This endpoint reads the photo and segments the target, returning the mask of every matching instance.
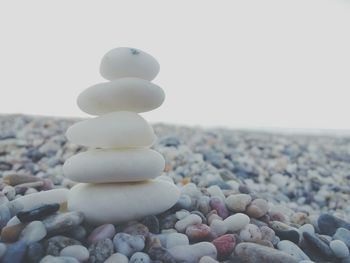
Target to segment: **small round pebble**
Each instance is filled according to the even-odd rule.
[[[110,224],[104,224],[94,229],[89,236],[87,240],[91,244],[97,243],[98,241],[103,240],[107,238],[112,239],[114,236],[116,232],[114,225]]]
[[[202,223],[202,221],[201,217],[195,214],[191,214],[182,219],[175,223],[175,229],[180,232],[184,232],[188,226],[196,224],[198,224]]]
[[[332,240],[329,245],[335,256],[339,258],[344,258],[349,256],[349,250],[345,243],[340,240]]]
[[[235,194],[227,197],[225,201],[227,207],[231,210],[235,212],[244,212],[251,201],[252,199],[250,195],[248,194]]]
[[[266,200],[258,198],[259,199],[254,199],[251,203],[247,208],[246,213],[251,217],[255,218],[259,218],[265,215],[268,211],[268,204]]]
[[[151,261],[150,257],[146,254],[142,252],[137,252],[133,254],[130,259],[129,263],[150,263]]]
[[[68,246],[62,249],[60,253],[60,256],[71,257],[75,258],[80,261],[86,261],[89,257],[89,252],[86,247],[79,245],[71,245],[73,246]]]
[[[44,225],[41,221],[33,221],[27,225],[22,231],[20,235],[20,239],[25,241],[28,244],[42,240],[46,235],[47,233],[46,229]]]
[[[228,231],[235,232],[240,230],[244,228],[250,222],[250,218],[246,215],[242,213],[237,213],[226,218],[224,221],[227,227]]]

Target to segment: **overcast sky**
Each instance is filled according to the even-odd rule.
[[[120,46],[136,47],[151,54],[160,62],[161,70],[154,82],[163,88],[167,98],[161,107],[142,116],[152,122],[161,122],[208,126],[251,127],[271,127],[341,129],[350,129],[349,115],[350,111],[350,1],[324,0],[266,0],[248,1],[220,0],[132,1],[42,0],[18,1],[0,1],[0,113],[19,113],[62,116],[87,116],[76,105],[76,98],[81,91],[94,84],[105,81],[98,73],[100,59],[110,49]]]

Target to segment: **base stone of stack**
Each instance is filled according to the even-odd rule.
[[[170,183],[163,180],[154,179],[146,181],[130,183],[90,184],[80,183],[73,187],[70,192],[68,198],[68,210],[75,211],[79,211],[84,213],[86,221],[92,224],[116,223],[116,224],[138,219],[150,215],[155,215],[163,212],[173,206],[179,198],[180,192],[176,185]]]
[[[74,155],[66,161],[63,167],[64,174],[70,179],[77,182],[90,183],[132,182],[135,181],[140,181],[155,178],[162,174],[165,166],[165,161],[162,155],[153,150],[144,148],[128,149],[106,149],[92,150]]]

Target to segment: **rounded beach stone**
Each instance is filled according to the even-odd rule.
[[[288,240],[282,240],[277,244],[277,248],[282,251],[296,258],[301,261],[302,260],[310,260],[310,259],[297,245],[292,242]]]
[[[64,164],[63,169],[65,176],[74,181],[88,183],[126,182],[141,181],[154,178],[158,176],[164,171],[165,161],[162,155],[151,149],[138,148],[136,149],[98,149],[80,153],[68,159]]]
[[[129,263],[150,263],[151,261],[150,257],[146,254],[142,252],[137,252],[133,254],[130,259]]]
[[[182,219],[175,223],[175,229],[180,232],[185,232],[186,228],[191,225],[198,224],[202,223],[202,221],[201,217],[195,214],[191,214]]]
[[[43,191],[23,196],[16,199],[10,202],[10,204],[17,212],[30,210],[47,204],[63,203],[67,201],[67,198],[69,191],[68,189],[51,189],[53,190]]]
[[[91,244],[97,243],[99,241],[103,240],[107,238],[112,239],[114,236],[116,232],[115,228],[113,224],[104,224],[94,229],[90,234],[87,240]]]
[[[68,128],[65,136],[73,143],[91,147],[112,148],[146,147],[152,145],[155,139],[155,135],[152,128],[145,119],[136,113],[124,111],[110,113],[94,118],[79,122]]]
[[[172,257],[178,262],[196,263],[204,256],[209,256],[215,259],[216,259],[217,255],[217,251],[215,246],[212,243],[208,242],[201,242],[192,245],[188,245],[178,246],[173,247],[168,250]]]
[[[181,245],[189,245],[189,241],[188,237],[184,234],[180,233],[172,233],[168,234],[165,240],[165,247],[169,249],[169,248]]]
[[[231,210],[237,212],[244,212],[249,204],[251,202],[252,198],[249,194],[235,194],[227,197],[225,201],[227,207]]]
[[[20,239],[24,241],[28,244],[36,242],[41,240],[46,236],[47,232],[47,231],[44,224],[40,221],[33,221],[27,225],[22,231],[20,235]]]
[[[266,200],[257,198],[259,199],[257,199],[253,200],[249,206],[248,205],[246,213],[251,217],[255,218],[259,218],[265,215],[268,211],[268,204]]]
[[[236,238],[234,234],[227,234],[213,240],[212,242],[215,246],[217,250],[217,253],[218,259],[223,260],[229,257],[233,251],[236,244]]]
[[[132,235],[125,233],[117,233],[113,239],[114,247],[116,251],[128,257],[135,253],[143,250],[145,246],[145,238],[141,235]]]
[[[345,243],[343,241],[339,240],[332,240],[329,245],[334,254],[337,258],[344,258],[349,256],[349,250]]]
[[[124,255],[120,253],[115,253],[113,254],[103,262],[106,263],[127,263],[129,262],[128,258]]]
[[[156,77],[158,73],[160,68],[159,64],[156,59],[147,53],[138,49],[127,47],[121,47],[110,50],[104,56],[101,61],[100,68],[100,73],[104,78],[108,80],[112,80],[121,78],[126,77],[136,77],[144,79],[151,81]]]
[[[261,240],[262,236],[262,234],[260,230],[256,225],[252,224],[248,224],[242,229],[241,230],[239,235],[240,239],[244,242],[250,241],[253,242],[257,240]]]
[[[99,115],[117,111],[126,111],[137,112],[137,113],[150,111],[159,107],[163,102],[165,98],[165,93],[160,87],[146,80],[138,78],[122,78],[109,82],[97,84],[85,90],[78,96],[77,103],[80,109],[88,114]]]
[[[85,247],[81,245],[70,245],[72,246],[68,246],[62,249],[60,253],[60,256],[67,257],[71,257],[75,258],[81,262],[86,261],[89,257],[89,252],[86,247]]]
[[[176,186],[165,181],[157,180],[149,180],[144,182],[124,183],[98,184],[78,184],[71,189],[68,199],[68,209],[72,211],[79,211],[84,213],[86,221],[93,224],[114,223],[124,222],[141,218],[150,215],[154,215],[163,212],[173,206],[176,202],[180,194],[180,192]]]
[[[234,232],[238,231],[242,229],[247,225],[249,224],[250,220],[250,218],[246,215],[242,213],[237,213],[226,218],[224,221],[227,227],[228,231]]]

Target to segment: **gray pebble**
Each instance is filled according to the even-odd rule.
[[[145,238],[141,235],[137,235],[133,236],[126,233],[117,233],[113,239],[114,246],[116,251],[129,257],[136,252],[142,251],[145,246]]]
[[[349,256],[349,250],[345,243],[343,241],[339,240],[334,240],[330,242],[330,247],[334,254],[337,258],[345,258]]]
[[[112,240],[108,239],[104,239],[106,240],[101,240],[96,243],[91,245],[89,248],[89,252],[90,256],[89,261],[91,263],[104,263],[105,260],[111,256],[114,252],[113,244]]]
[[[150,257],[146,254],[142,252],[137,252],[133,254],[130,259],[129,263],[150,263],[151,261]]]

